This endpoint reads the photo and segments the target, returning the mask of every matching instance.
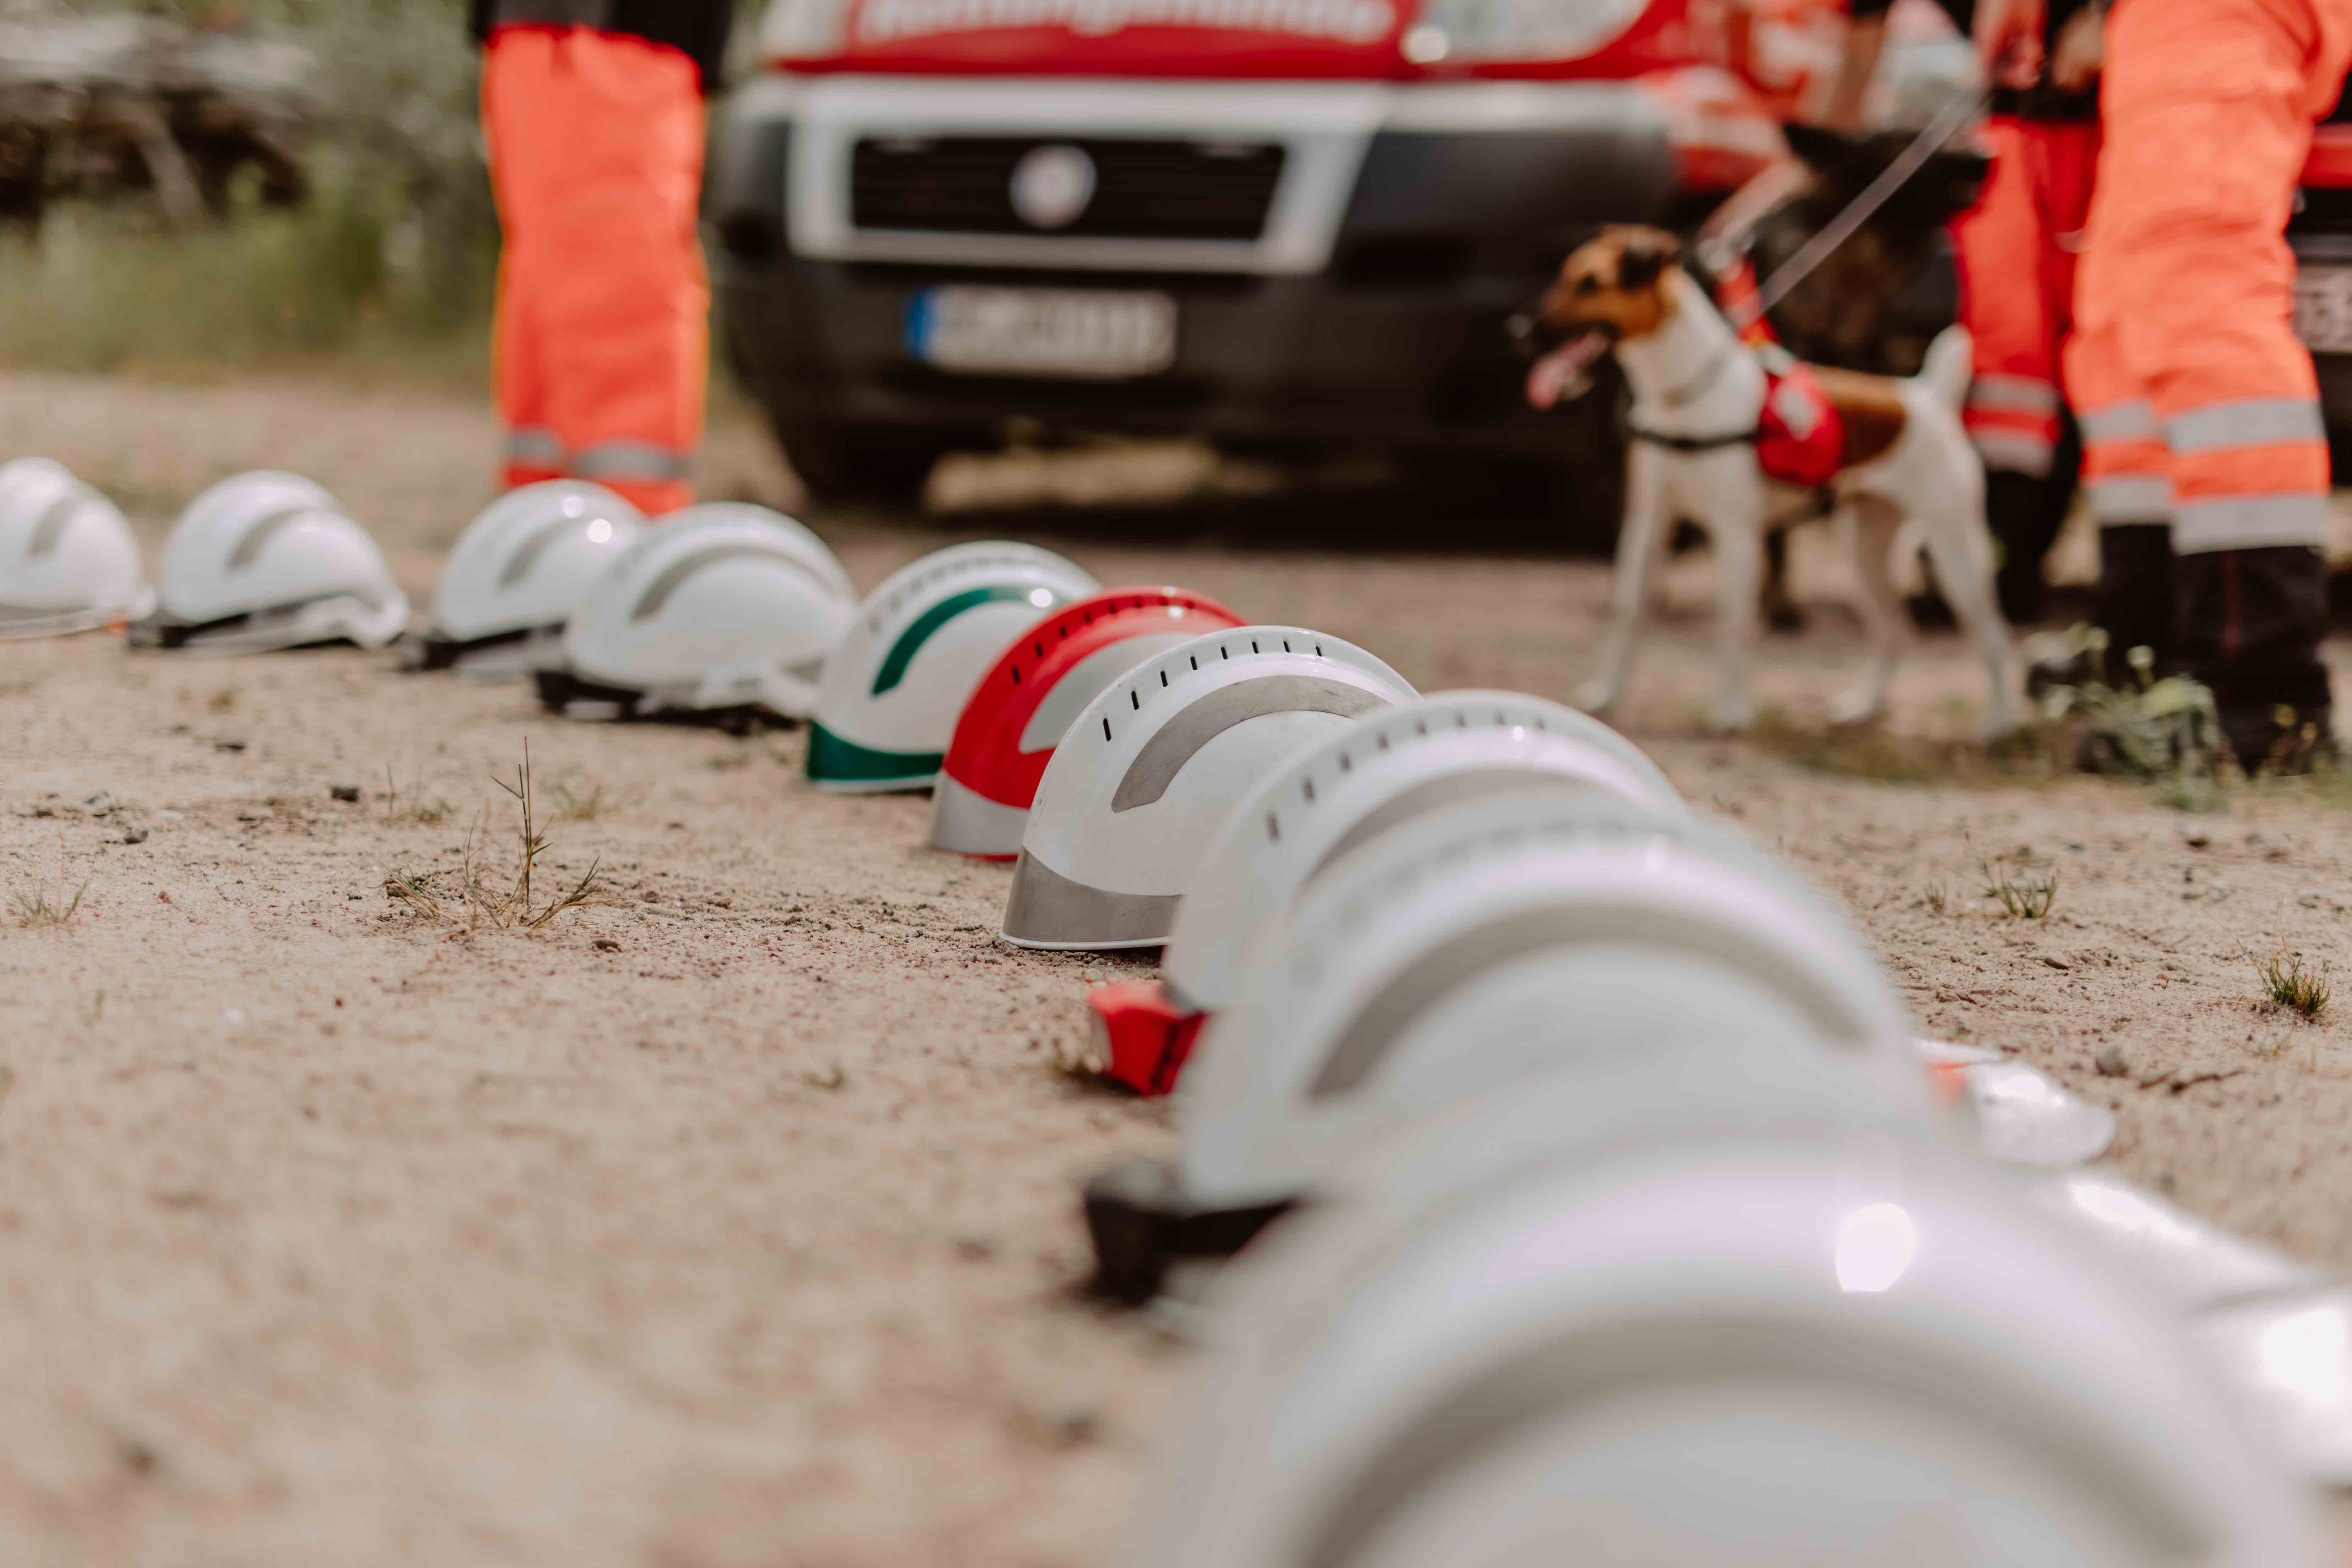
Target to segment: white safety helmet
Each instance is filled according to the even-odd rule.
[[[1057,606],[1087,596],[1100,587],[1094,578],[1060,555],[1034,546],[998,541],[958,544],[924,556],[889,576],[859,605],[848,630],[826,659],[806,758],[806,775],[814,787],[836,793],[867,793],[929,787],[936,781],[961,711],[982,676],[1017,636]]]
[[[409,664],[420,669],[455,668],[476,679],[514,679],[562,663],[562,627],[606,563],[632,543],[645,525],[639,510],[602,486],[574,479],[558,479],[515,489],[490,504],[469,524],[445,563],[427,626],[409,640]]]
[[[566,624],[563,666],[536,672],[540,695],[551,708],[583,717],[731,717],[756,712],[788,721],[806,718],[814,704],[818,672],[854,610],[848,580],[830,549],[802,523],[762,508],[729,504],[688,509],[646,530],[606,564]]]
[[[1235,1208],[1286,1199],[1420,1115],[1471,1095],[1603,1055],[1648,1055],[1677,1041],[1699,1040],[1719,1052],[1725,1074],[1749,1074],[1745,1058],[1768,1040],[1821,1049],[1927,1123],[1936,1103],[1904,1010],[1873,955],[1843,918],[1782,865],[1724,829],[1595,796],[1493,796],[1439,810],[1376,841],[1311,889],[1230,1007],[1211,1018],[1179,1095],[1182,1187],[1197,1203]]]
[[[1134,665],[1212,629],[1242,626],[1241,619],[1214,600],[1171,586],[1131,586],[1110,589],[1054,610],[1017,636],[974,688],[961,712],[934,789],[929,847],[982,858],[1012,859],[1017,856],[1039,782],[1055,749],[1086,705]]]
[[[2107,1171],[2081,1171],[2042,1179],[2028,1188],[2032,1199],[2063,1224],[2092,1235],[2189,1321],[2191,1332],[2213,1355],[2224,1373],[2268,1420],[2281,1447],[2298,1475],[2334,1487],[2352,1486],[2352,1290],[2327,1272],[2226,1232]]]
[[[1514,692],[1463,691],[1433,695],[1374,711],[1297,753],[1260,781],[1213,836],[1174,915],[1158,982],[1118,982],[1089,993],[1098,1071],[1141,1094],[1171,1090],[1207,1015],[1227,1005],[1304,886],[1365,843],[1433,810],[1481,795],[1532,790],[1609,795],[1653,809],[1678,813],[1683,804],[1666,779],[1636,746],[1600,721],[1559,704]]]
[[[1546,700],[1496,690],[1439,693],[1375,710],[1295,754],[1256,785],[1210,841],[1171,930],[1162,973],[1181,1002],[1208,1010],[1227,1005],[1299,892],[1360,847],[1433,811],[1472,798],[1531,790],[1607,796],[1649,810],[1680,815],[1684,804],[1667,779],[1637,747],[1600,721]]]
[[[1366,650],[1324,633],[1294,626],[1255,626],[1208,633],[1130,668],[1079,715],[1047,764],[1039,784],[1003,919],[1003,939],[1017,946],[1047,949],[1114,949],[1160,945],[1167,942],[1179,901],[1202,862],[1202,854],[1244,796],[1291,756],[1372,711],[1415,697],[1406,679]]]
[[[374,541],[317,485],[293,475],[262,470],[223,481],[198,497],[181,515],[166,542],[157,583],[158,609],[130,628],[134,644],[226,652],[293,647],[348,641],[366,648],[383,648],[399,636],[407,619],[408,605]]]
[[[23,458],[0,467],[0,637],[33,637],[84,631],[149,613],[153,597],[142,582],[139,547],[119,509],[59,465],[43,458]]]
[[[1211,1313],[1216,1348],[1171,1427],[1119,1560],[1137,1568],[1530,1568],[1564,1563],[1638,1563],[1654,1568],[2316,1568],[2326,1560],[2315,1510],[2191,1333],[2105,1255],[2021,1201],[2003,1179],[1929,1139],[1762,1130],[1651,1139],[1526,1167],[1439,1199],[1329,1205],[1284,1221],[1221,1280]]]
[[[1923,1039],[1916,1046],[1936,1080],[1953,1100],[1963,1100],[1973,1111],[1983,1152],[1998,1161],[2021,1165],[2071,1169],[2102,1157],[2115,1140],[2116,1120],[2110,1110],[2071,1092],[2042,1068],[1988,1049]]]

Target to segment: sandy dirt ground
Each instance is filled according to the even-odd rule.
[[[1010,952],[992,941],[1008,873],[923,852],[924,800],[814,795],[796,781],[802,739],[551,721],[517,690],[405,676],[350,651],[212,661],[144,655],[92,637],[0,647],[0,1561],[31,1564],[1072,1564],[1104,1562],[1183,1350],[1142,1321],[1089,1306],[1074,1181],[1099,1163],[1171,1145],[1166,1108],[1110,1096],[1055,1068],[1079,1039],[1085,988],[1145,964]],[[2189,817],[2127,786],[1985,764],[1933,739],[1964,732],[1977,678],[1946,638],[1904,678],[1894,739],[1823,747],[1819,717],[1859,649],[1852,617],[1825,602],[1807,636],[1771,642],[1758,684],[1786,712],[1779,744],[1704,737],[1706,564],[1692,557],[1672,574],[1670,613],[1623,721],[1696,803],[1727,814],[1844,900],[1931,1031],[2013,1051],[2120,1112],[2116,1164],[2201,1213],[2303,1256],[2352,1269],[2352,1031],[2262,1010],[2252,959],[2279,948],[2344,965],[2352,863],[2341,798],[2271,785]],[[472,402],[282,384],[190,389],[19,378],[0,383],[11,447],[57,456],[125,500],[152,541],[201,483],[264,462],[313,473],[380,532],[415,594],[484,492],[491,426]],[[1561,697],[1580,679],[1607,587],[1598,564],[1456,553],[1307,552],[1186,536],[1180,513],[1092,517],[1059,544],[1105,581],[1167,580],[1367,644],[1427,689],[1490,684]],[[436,921],[386,897],[386,875],[452,871],[470,827],[491,871],[512,875],[517,813],[491,782],[528,744],[551,845],[538,884],[602,863],[602,900],[531,932]],[[867,517],[818,518],[861,586],[956,534]],[[705,475],[714,492],[788,500],[791,482],[748,425],[715,436]],[[1989,858],[2061,878],[2046,921],[2008,919],[1979,892]],[[25,921],[79,893],[69,922]]]

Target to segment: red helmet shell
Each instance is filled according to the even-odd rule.
[[[1059,733],[1037,749],[1023,750],[1022,741],[1056,685],[1097,653],[1115,644],[1145,637],[1186,638],[1245,624],[1226,606],[1203,595],[1168,586],[1129,586],[1111,589],[1055,610],[1015,640],[968,698],[944,759],[944,775],[997,805],[1024,810],[1030,806]],[[1068,710],[1074,718],[1100,688],[1097,684]],[[1107,679],[1133,667],[1132,660]]]

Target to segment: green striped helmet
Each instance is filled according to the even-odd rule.
[[[965,700],[977,681],[1017,635],[1058,605],[1095,592],[1098,584],[1073,563],[1049,551],[1013,542],[984,542],[957,545],[928,554],[896,573],[866,598],[846,634],[826,659],[807,755],[807,776],[819,788],[845,793],[925,788],[933,784]]]

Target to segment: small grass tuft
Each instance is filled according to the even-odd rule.
[[[12,900],[19,926],[28,929],[61,928],[75,920],[89,883],[86,879],[67,900],[60,894],[53,898],[47,888],[37,888],[30,892],[20,890],[15,893]]]
[[[2056,641],[2053,654],[2081,660],[2086,675],[2079,685],[2051,685],[2041,697],[2043,716],[2050,721],[2070,721],[2080,727],[2082,755],[2099,770],[2151,784],[2162,804],[2187,813],[2220,810],[2228,798],[2223,784],[2223,749],[2218,714],[2210,690],[2189,676],[2155,677],[2152,650],[2136,646],[2125,655],[2130,675],[2110,685],[2107,634],[2095,627],[2077,626]]]
[[[396,870],[388,875],[383,887],[388,898],[432,921],[474,931],[485,924],[532,932],[543,929],[566,911],[596,902],[602,857],[575,882],[541,900],[533,884],[539,862],[551,842],[537,821],[538,803],[526,738],[523,757],[512,784],[493,774],[493,782],[517,800],[520,809],[519,867],[510,885],[490,879],[480,848],[487,811],[467,831],[453,887],[439,886],[437,874],[415,875]]]
[[[2256,972],[2266,993],[2268,1005],[2277,1010],[2291,1011],[2307,1021],[2316,1020],[2326,1009],[2332,997],[2331,967],[2324,963],[2315,971],[2306,969],[2301,955],[2290,952],[2283,945],[2265,959],[2253,960]]]
[[[2045,919],[2053,906],[2061,878],[2054,868],[2045,876],[2017,874],[1988,858],[1980,862],[1985,882],[1982,897],[1998,900],[2011,918]]]
[[[1920,903],[1931,912],[1939,916],[1948,913],[1952,900],[1948,882],[1939,879],[1922,886],[1920,892]]]
[[[551,787],[556,804],[555,819],[561,821],[593,821],[624,810],[635,801],[617,791],[608,792],[603,784],[597,782],[577,790],[567,783],[558,782]]]
[[[404,822],[425,826],[438,825],[454,814],[455,808],[445,799],[438,797],[425,798],[420,791],[404,805],[391,766],[387,763],[385,769],[386,787],[386,822]]]

